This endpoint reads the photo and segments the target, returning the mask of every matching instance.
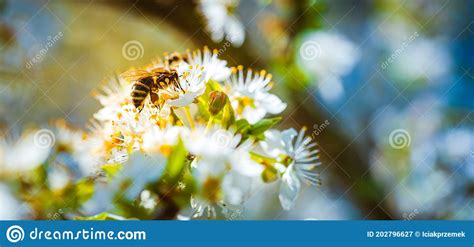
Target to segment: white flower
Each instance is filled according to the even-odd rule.
[[[24,214],[26,213],[21,206],[19,202],[13,195],[10,190],[8,186],[0,183],[0,220],[17,220],[21,219]]]
[[[108,163],[107,160],[102,153],[102,141],[98,138],[94,138],[92,139],[87,139],[83,144],[82,148],[77,151],[73,156],[77,161],[79,165],[79,169],[82,176],[90,176],[95,175],[99,173],[102,165]]]
[[[412,81],[423,79],[430,83],[438,83],[443,81],[442,79],[448,75],[452,66],[452,59],[449,51],[446,47],[447,45],[437,40],[428,39],[420,37],[410,43],[398,54],[396,49],[392,52],[399,56],[394,60],[393,69],[394,75],[403,80]]]
[[[63,151],[72,154],[76,151],[83,142],[87,135],[88,134],[79,129],[76,129],[70,126],[63,120],[59,120],[55,122],[54,132],[55,136],[56,144],[58,151]]]
[[[177,144],[180,137],[184,139],[188,136],[190,130],[185,127],[179,126],[172,126],[164,128],[159,128],[158,126],[154,126],[146,130],[146,131],[143,135],[143,140],[142,149],[145,153],[150,154],[154,154],[159,153],[165,156],[169,155],[173,147]]]
[[[127,151],[127,150],[119,148],[114,148],[111,150],[111,154],[110,157],[107,161],[107,163],[115,164],[119,163],[118,164],[124,163],[128,160],[129,156],[129,154]]]
[[[114,188],[108,183],[104,181],[106,179],[100,179],[95,182],[94,187],[94,192],[92,198],[87,201],[83,204],[81,208],[81,212],[85,215],[95,215],[104,212],[110,211],[114,209],[113,202],[114,204],[114,195],[119,188]]]
[[[185,144],[190,153],[195,157],[192,163],[192,172],[200,188],[200,192],[194,197],[192,204],[195,211],[195,217],[201,217],[206,211],[209,217],[215,217],[215,212],[214,205],[220,203],[225,200],[232,204],[242,203],[244,194],[248,189],[249,183],[243,184],[238,182],[249,181],[250,178],[258,177],[263,172],[263,167],[252,160],[248,151],[253,147],[251,141],[241,142],[241,136],[227,130],[216,128],[206,130],[198,126],[185,140]]]
[[[206,72],[204,71],[204,67],[197,65],[191,65],[187,66],[185,63],[177,69],[180,76],[180,84],[184,92],[178,89],[169,89],[161,93],[169,94],[167,98],[172,98],[166,102],[166,103],[172,106],[179,107],[186,106],[194,102],[195,98],[201,95],[205,92],[206,84],[205,77],[206,79]]]
[[[204,67],[206,74],[204,81],[206,82],[211,79],[217,81],[223,81],[229,77],[231,73],[231,69],[227,67],[227,61],[219,59],[218,56],[217,50],[210,51],[207,47],[204,47],[202,53],[200,49],[193,52],[188,52],[188,63],[195,66]]]
[[[113,142],[118,146],[128,150],[139,150],[143,140],[143,134],[148,130],[159,124],[160,120],[167,118],[170,114],[169,107],[165,106],[161,110],[151,104],[151,102],[147,102],[141,112],[140,112],[131,104],[123,105],[119,111],[118,111],[114,120],[109,123],[105,123],[106,127],[110,129],[111,135],[116,137],[116,142]]]
[[[38,131],[34,131],[30,130],[23,133],[19,139],[15,142],[8,141],[0,136],[0,172],[25,172],[34,169],[46,161],[50,153],[52,145],[42,145],[38,139],[37,133],[41,133]],[[45,143],[48,144],[55,144],[53,143]]]
[[[233,72],[232,76],[225,83],[225,89],[238,116],[244,118],[249,121],[250,124],[254,124],[265,117],[266,113],[275,114],[279,114],[287,107],[286,103],[282,102],[280,98],[275,95],[268,92],[271,88],[272,85],[271,80],[271,75],[262,70],[260,73],[254,73],[249,68],[246,75],[244,75],[243,69],[240,65],[237,69],[233,68],[232,72]]]
[[[355,45],[340,34],[323,31],[317,31],[309,34],[304,37],[299,52],[299,60],[304,68],[309,72],[323,78],[332,75],[339,77],[348,74],[360,57],[360,54]],[[314,49],[312,54],[310,48]]]
[[[209,218],[216,218],[217,215],[215,207],[218,203],[211,203],[208,201],[204,199],[199,197],[191,196],[190,203],[191,207],[193,210],[192,217],[194,218],[201,217],[205,215]]]
[[[59,167],[53,167],[48,170],[48,179],[49,187],[53,190],[59,190],[65,187],[70,181],[70,176],[64,167],[63,167],[57,166]]]
[[[341,96],[343,92],[341,78],[350,72],[360,57],[360,53],[354,44],[343,36],[339,34],[325,31],[316,31],[304,36],[298,54],[297,61],[309,74],[316,76],[319,81],[319,87],[321,87],[323,97],[329,101],[334,100]],[[328,92],[332,89],[331,84],[335,84],[334,92]]]
[[[261,180],[260,176],[262,172],[260,169],[258,172],[259,173],[251,174],[253,176],[247,176],[250,174],[243,174],[242,172],[230,171],[223,179],[221,186],[224,193],[224,201],[231,205],[239,205],[241,206],[244,202],[245,197],[251,194],[252,185],[255,180]]]
[[[319,92],[321,95],[321,97],[330,102],[336,101],[338,99],[344,95],[344,87],[342,81],[337,77],[333,76],[329,76],[323,80],[318,84],[318,88]]]
[[[317,149],[313,149],[316,145],[310,137],[304,137],[304,129],[298,133],[293,129],[288,129],[282,132],[275,130],[270,130],[265,133],[266,140],[261,142],[261,146],[264,151],[272,157],[279,157],[281,160],[279,164],[275,167],[283,173],[279,197],[282,207],[286,210],[291,209],[301,188],[301,182],[304,182],[315,185],[319,184],[319,174],[314,172],[314,168],[320,165]]]
[[[178,214],[176,218],[176,220],[184,221],[188,221],[192,218],[190,217],[185,215],[179,214]]]
[[[140,112],[138,112],[134,105],[129,104],[122,107],[118,113],[116,120],[112,123],[113,127],[116,131],[120,132],[121,140],[121,146],[135,150],[138,150],[140,144],[142,140],[142,136],[145,131],[155,125],[157,121],[157,113],[158,109],[155,107],[146,107]]]
[[[132,84],[121,77],[117,76],[112,79],[107,84],[102,87],[102,93],[96,93],[95,97],[102,105],[104,107],[94,114],[94,118],[100,121],[107,121],[115,119],[118,112],[124,104],[131,103],[131,99],[130,95]]]
[[[90,131],[72,155],[75,160],[79,163],[79,168],[83,175],[96,175],[100,170],[101,166],[107,163],[114,163],[126,160],[124,157],[124,144],[123,137],[111,123],[100,123],[92,120],[91,124]]]
[[[452,128],[454,129],[449,129],[439,137],[436,144],[438,148],[440,153],[444,153],[442,159],[446,159],[452,161],[456,161],[463,160],[474,154],[473,149],[474,151],[474,134],[471,129],[465,128]]]
[[[141,192],[140,197],[140,205],[145,208],[149,210],[153,210],[157,204],[157,200],[156,196],[153,196],[149,190],[145,190]]]
[[[213,176],[217,177],[222,175],[226,171],[234,170],[244,175],[249,176],[259,175],[264,169],[252,160],[248,151],[252,148],[251,140],[240,144],[241,139],[241,135],[235,135],[233,132],[215,127],[209,130],[205,130],[204,128],[199,126],[185,139],[185,144],[190,153],[196,157],[192,164],[195,169],[196,178],[201,181],[209,176]]]
[[[207,28],[211,35],[212,39],[216,42],[221,42],[225,36],[227,40],[237,47],[241,46],[245,38],[245,30],[242,24],[235,15],[235,11],[238,6],[238,1],[234,0],[200,0],[199,3],[199,9],[204,16],[207,22]]]
[[[190,202],[193,212],[192,217],[196,218],[197,217],[207,216],[209,218],[216,218],[217,214],[216,207],[221,208],[221,212],[225,217],[228,220],[238,219],[242,217],[243,209],[242,211],[243,203],[244,193],[250,193],[251,180],[235,172],[231,172],[224,177],[223,181],[217,180],[214,178],[209,178],[209,184],[217,183],[215,190],[205,191],[204,194],[192,196]],[[218,195],[208,195],[213,192]],[[225,194],[222,196],[219,194],[221,193]],[[215,198],[210,200],[214,196]]]
[[[92,175],[97,173],[100,166],[99,159],[93,150],[97,150],[103,146],[99,136],[90,135],[85,131],[71,127],[63,120],[57,120],[55,123],[54,133],[56,138],[56,151],[59,153],[65,152],[74,162],[69,161],[65,163],[71,168],[73,172],[80,176],[87,175]],[[50,171],[52,179],[50,182],[51,187],[59,189],[68,182],[69,178],[65,172],[60,166]],[[93,134],[99,134],[98,130]],[[103,163],[105,163],[105,159],[102,159]],[[97,127],[101,125],[97,123]]]
[[[447,198],[452,196],[457,187],[455,185],[457,181],[453,180],[447,172],[441,170],[421,168],[416,167],[405,179],[401,180],[400,185],[402,186],[395,186],[393,193],[395,203],[400,212],[409,212],[417,208],[424,213],[442,213],[447,209],[439,206],[444,205],[449,201]],[[407,195],[411,195],[408,198]]]
[[[129,161],[123,164],[123,169],[115,175],[112,181],[110,186],[118,189],[122,184],[126,183],[130,183],[129,187],[125,190],[121,189],[117,193],[121,194],[118,196],[123,196],[128,199],[135,199],[143,190],[148,183],[155,181],[162,175],[165,165],[166,161],[162,155],[145,156],[135,151],[130,157]]]

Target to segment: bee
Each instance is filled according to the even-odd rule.
[[[187,56],[174,51],[171,55],[165,55],[164,63],[159,59],[158,64],[162,65],[150,71],[148,70],[132,70],[122,74],[123,77],[133,82],[131,94],[132,102],[139,112],[143,109],[144,103],[147,96],[150,95],[150,101],[157,107],[160,109],[166,99],[160,98],[159,90],[166,90],[171,89],[175,91],[180,91],[184,93],[184,91],[179,81],[179,76],[176,68],[183,62],[188,62]]]
[[[121,74],[127,79],[133,81],[132,89],[130,94],[133,103],[140,113],[143,108],[144,102],[148,95],[150,95],[150,99],[153,104],[160,109],[163,104],[165,99],[160,99],[159,92],[160,90],[164,90],[171,89],[177,91],[177,90],[184,91],[180,84],[178,72],[174,69],[158,68],[151,71],[143,70],[134,70]]]

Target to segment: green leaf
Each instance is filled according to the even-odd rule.
[[[143,207],[138,200],[130,200],[122,196],[115,196],[114,200],[114,204],[115,204],[118,211],[123,217],[127,218],[146,219],[150,219],[151,216],[149,210]],[[110,218],[110,213],[109,216]]]
[[[246,119],[240,119],[236,121],[235,122],[233,127],[235,128],[235,132],[237,135],[237,133],[241,135],[241,143],[245,142],[249,137],[249,133],[248,135],[251,126]]]
[[[206,93],[208,93],[212,91],[222,91],[221,85],[216,81],[210,80],[206,85],[206,91],[208,90],[210,91]]]
[[[197,98],[198,100],[197,104],[199,113],[200,116],[206,121],[210,118],[210,114],[208,110],[208,96],[204,97],[204,93],[203,95]]]
[[[256,136],[257,136],[264,133],[264,132],[272,127],[276,124],[281,121],[281,117],[275,117],[277,118],[263,119],[252,125],[249,131],[249,134]]]
[[[75,210],[79,208],[93,196],[94,192],[94,180],[90,178],[86,178],[78,181],[78,182],[69,184],[64,188],[55,197],[61,198],[61,202],[64,202],[66,205],[59,206],[62,208],[66,208],[71,210]],[[49,201],[52,202],[50,194]]]
[[[31,178],[33,183],[40,185],[47,184],[48,174],[47,169],[48,171],[48,164],[42,164],[35,169],[33,170],[32,175],[33,175]]]
[[[236,132],[241,134],[244,135],[250,130],[251,126],[247,120],[245,119],[240,119],[235,122]]]
[[[80,180],[75,187],[76,193],[72,195],[75,195],[75,198],[77,198],[78,203],[81,204],[85,202],[90,199],[93,195],[94,191],[94,183],[93,181],[89,179],[84,179],[86,180]]]
[[[95,220],[97,221],[102,220],[106,220],[108,215],[108,213],[104,212],[93,216],[85,217],[75,217],[75,220]]]
[[[186,163],[187,159],[186,160],[187,152],[183,142],[180,138],[177,145],[174,148],[168,159],[168,160],[163,177],[165,177],[165,179],[170,180],[175,182],[179,180]]]
[[[221,123],[223,127],[227,129],[230,126],[235,123],[235,114],[229,99],[228,98],[226,104],[222,112],[222,116]]]
[[[105,220],[126,220],[123,217],[105,212],[92,216],[84,217],[76,217],[75,220],[92,220],[96,221]]]
[[[121,164],[116,164],[116,163],[114,164],[106,164],[102,166],[102,170],[106,173],[108,179],[110,179],[116,175],[123,167]]]

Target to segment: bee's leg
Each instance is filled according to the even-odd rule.
[[[140,106],[136,107],[139,113],[143,110],[144,106],[144,101]]]
[[[159,99],[159,95],[155,92],[150,92],[150,98],[152,103],[159,109],[161,108],[160,102]]]
[[[175,83],[177,84],[177,88],[180,89],[183,94],[185,93],[185,91],[182,87],[179,79],[181,76],[180,76],[176,73],[175,72],[174,79]]]

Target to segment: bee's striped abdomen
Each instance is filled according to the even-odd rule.
[[[134,106],[140,110],[142,109],[142,105],[145,99],[149,93],[150,91],[150,86],[151,86],[153,82],[153,78],[151,77],[146,77],[137,81],[133,84],[132,89],[131,95]]]

